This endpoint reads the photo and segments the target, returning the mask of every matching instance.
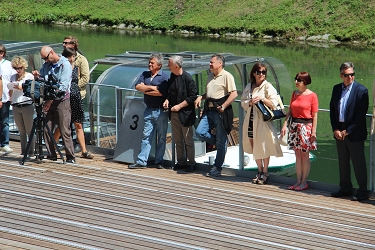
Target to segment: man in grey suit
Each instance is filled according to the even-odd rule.
[[[356,178],[359,188],[355,196],[353,196],[352,200],[360,201],[368,199],[367,180],[367,168],[364,150],[364,142],[367,137],[366,115],[369,103],[369,97],[367,88],[354,80],[355,76],[354,66],[352,62],[345,62],[340,67],[340,76],[343,82],[334,86],[330,103],[330,117],[332,129],[336,140],[336,146],[338,154],[339,165],[340,187],[339,191],[332,193],[331,197],[338,197],[351,196],[352,185],[351,178],[350,159],[351,160]]]

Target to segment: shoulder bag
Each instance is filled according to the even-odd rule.
[[[277,106],[275,110],[270,109],[270,108],[261,101],[259,101],[256,105],[257,107],[261,112],[263,116],[263,120],[266,121],[277,120],[286,117],[286,114],[284,106],[281,100],[281,98],[279,94],[277,94],[278,105]],[[267,94],[267,89],[266,84],[266,92]]]

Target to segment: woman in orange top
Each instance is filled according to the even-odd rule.
[[[295,83],[297,90],[293,92],[288,113],[281,132],[283,136],[285,136],[288,117],[291,116],[292,120],[289,128],[288,149],[294,149],[296,157],[296,162],[295,166],[296,168],[297,182],[287,189],[300,191],[308,188],[307,179],[310,169],[311,163],[309,157],[309,150],[317,150],[316,136],[318,105],[318,98],[316,94],[307,88],[307,85],[311,84],[311,76],[306,72],[299,72],[295,78]]]

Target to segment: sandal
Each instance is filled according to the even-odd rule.
[[[297,186],[295,188],[296,191],[300,191],[308,189],[308,183],[306,183],[303,187]]]
[[[295,186],[293,185],[291,186],[290,186],[286,189],[291,190],[295,190]]]
[[[265,185],[267,184],[269,175],[268,172],[264,172],[264,174],[262,171],[260,179],[258,180],[258,184]]]
[[[253,179],[253,183],[256,184],[258,184],[258,182],[260,178],[263,173],[264,172],[259,172],[256,174],[256,178]]]
[[[86,151],[86,152],[81,154],[81,157],[84,158],[89,159],[93,159],[94,158],[94,154],[93,156],[90,152]]]

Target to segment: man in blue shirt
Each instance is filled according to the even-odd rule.
[[[350,161],[351,159],[356,179],[359,187],[355,196],[351,199],[357,201],[367,200],[369,197],[367,187],[367,167],[364,150],[364,143],[367,138],[366,113],[368,109],[369,101],[368,91],[366,87],[355,81],[355,74],[353,62],[344,62],[340,68],[340,76],[343,82],[334,86],[330,103],[330,117],[332,129],[336,140],[336,144],[338,155],[339,164],[340,188],[338,191],[331,194],[332,197],[340,197],[351,196],[352,187],[351,176]]]
[[[163,58],[162,54],[158,53],[153,53],[150,57],[148,66],[149,70],[142,73],[137,82],[135,88],[139,91],[144,93],[144,101],[147,107],[144,112],[144,124],[143,135],[141,145],[141,151],[135,164],[129,165],[129,169],[139,169],[146,168],[148,158],[150,153],[153,136],[155,131],[157,132],[157,144],[155,158],[155,163],[158,169],[163,169],[163,158],[166,146],[166,136],[168,125],[168,112],[164,112],[163,103],[167,97],[169,85],[168,84],[169,76],[161,70]]]
[[[71,121],[70,91],[72,71],[72,67],[67,58],[59,55],[50,47],[46,46],[43,46],[40,52],[42,58],[45,62],[39,72],[35,70],[32,72],[35,78],[41,77],[45,80],[49,79],[49,75],[54,75],[58,81],[59,87],[59,92],[64,93],[63,97],[56,100],[49,100],[44,103],[45,119],[47,125],[52,131],[56,123],[60,129],[61,136],[65,146],[66,158],[68,163],[75,163],[75,159],[70,125]],[[49,135],[45,127],[44,134],[44,139],[49,156],[47,158],[56,162],[57,157],[52,139]]]

